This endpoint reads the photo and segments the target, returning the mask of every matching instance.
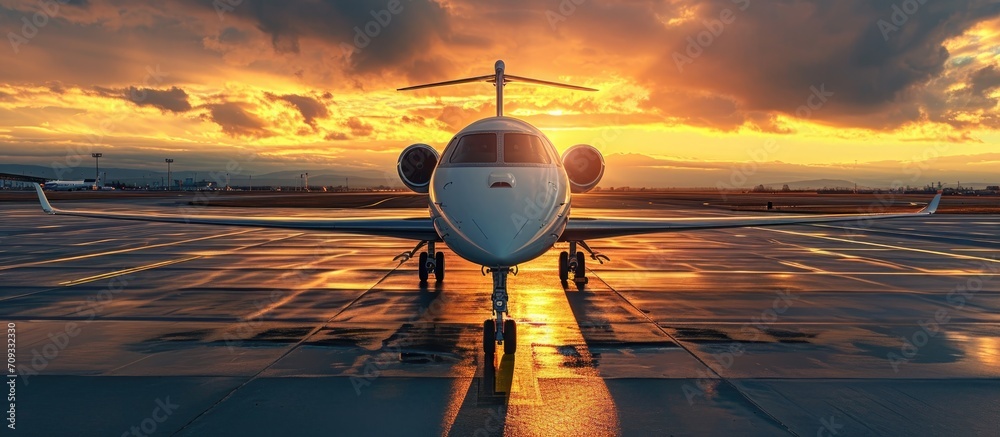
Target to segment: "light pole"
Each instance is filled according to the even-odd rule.
[[[174,161],[174,159],[167,158],[165,161],[167,163],[168,169],[167,178],[167,182],[168,186],[165,188],[169,191],[171,184],[172,186],[171,169],[171,165]]]
[[[100,158],[104,155],[101,153],[92,153],[92,157],[95,158],[95,185],[99,185],[100,180],[99,162],[99,158]]]

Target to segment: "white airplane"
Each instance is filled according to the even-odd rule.
[[[576,282],[586,283],[585,250],[594,261],[608,259],[587,246],[587,240],[638,234],[758,226],[771,226],[912,217],[933,214],[940,201],[940,193],[923,209],[915,213],[754,216],[637,219],[621,218],[570,218],[572,193],[584,193],[595,187],[605,172],[602,154],[590,145],[581,144],[570,147],[559,157],[552,142],[539,130],[525,121],[503,116],[503,87],[510,82],[522,82],[589,91],[593,89],[505,74],[504,62],[496,61],[494,74],[405,88],[403,90],[476,82],[492,82],[496,87],[497,116],[476,121],[456,134],[441,154],[429,145],[418,143],[403,149],[396,167],[402,182],[414,192],[429,194],[429,218],[311,218],[154,215],[53,209],[36,183],[39,199],[45,213],[98,218],[355,233],[418,240],[416,247],[402,256],[404,261],[419,252],[418,275],[423,284],[432,272],[436,281],[444,280],[444,253],[436,251],[435,243],[443,242],[460,257],[481,266],[493,276],[492,317],[483,323],[483,344],[486,355],[493,356],[498,343],[507,354],[516,352],[516,322],[508,317],[507,278],[521,264],[533,260],[551,249],[558,242],[568,242],[569,250],[560,253],[558,275],[565,284],[571,271]]]
[[[100,184],[99,180],[93,179],[83,179],[85,180],[71,181],[56,180],[45,182],[44,187],[46,190],[55,191],[86,191],[97,190]]]

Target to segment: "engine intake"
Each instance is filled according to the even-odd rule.
[[[603,176],[605,168],[605,163],[602,154],[595,148],[587,144],[578,144],[571,147],[564,152],[562,156],[562,161],[570,181],[571,193],[585,193],[593,189],[599,182]]]
[[[411,190],[418,193],[427,193],[429,189],[430,181],[439,159],[439,155],[437,151],[427,144],[417,143],[409,146],[402,151],[398,159],[397,166],[397,172],[402,182]]]

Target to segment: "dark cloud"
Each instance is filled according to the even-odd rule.
[[[925,3],[885,40],[877,24],[880,19],[891,19],[893,2],[859,0],[830,2],[810,1],[753,0],[744,11],[739,9],[740,1],[715,0],[700,3],[699,17],[661,35],[672,42],[652,69],[641,75],[652,87],[675,89],[680,82],[685,90],[695,90],[731,99],[740,112],[761,111],[800,116],[806,114],[815,121],[880,129],[892,129],[921,118],[919,93],[927,82],[942,73],[949,54],[942,44],[984,19],[1000,12],[1000,4],[978,0]],[[807,111],[800,111],[820,85],[833,94],[827,101]],[[733,122],[730,108],[722,108],[707,120],[724,129]],[[720,27],[719,17],[726,8],[732,12],[733,22]],[[712,27],[718,35],[711,35]]]
[[[1000,71],[995,66],[991,65],[974,72],[971,77],[972,92],[983,96],[988,91],[999,86],[1000,86]]]
[[[92,94],[104,97],[121,99],[126,100],[140,106],[152,106],[164,111],[176,112],[185,112],[192,109],[188,99],[188,94],[183,89],[176,87],[162,90],[150,88],[143,88],[131,86],[123,89],[118,89],[99,86],[94,86]]]
[[[149,88],[128,87],[124,93],[124,98],[140,106],[152,106],[165,111],[175,112],[186,112],[192,108],[188,100],[188,95],[183,89],[176,87],[164,90],[160,90]]]
[[[418,115],[412,116],[407,116],[405,115],[400,118],[400,122],[403,124],[424,125],[427,120],[422,116]]]
[[[1000,127],[1000,115],[997,111],[998,99],[990,96],[994,89],[1000,85],[1000,71],[992,65],[970,71],[966,75],[954,74],[950,77],[934,80],[926,87],[923,97],[923,107],[930,121],[945,123],[960,129],[979,127]],[[982,142],[966,132],[951,135],[942,139],[952,142]],[[952,89],[958,83],[963,84],[964,87]]]
[[[61,81],[50,81],[46,83],[47,88],[53,93],[62,95],[66,93],[67,90]]]
[[[430,0],[386,0],[352,1],[324,0],[297,3],[275,2],[263,0],[245,0],[231,12],[241,19],[248,20],[259,30],[269,36],[275,52],[281,54],[298,54],[306,40],[329,47],[329,52],[338,56],[350,55],[349,68],[352,72],[365,74],[382,72],[388,69],[413,73],[405,76],[423,80],[421,72],[432,71],[444,61],[435,56],[433,48],[451,37],[449,15],[440,3]],[[393,11],[388,10],[391,4],[396,6]]]
[[[552,47],[554,43],[581,56],[571,64],[636,79],[651,91],[648,109],[658,110],[666,121],[731,130],[747,125],[755,129],[780,132],[785,129],[768,122],[777,114],[808,118],[819,123],[890,130],[922,118],[921,106],[927,83],[943,75],[949,55],[943,44],[977,24],[1000,14],[1000,3],[988,0],[966,0],[922,3],[896,30],[884,35],[878,20],[890,20],[898,1],[748,0],[664,1],[637,2],[590,1],[561,10],[567,2],[514,2],[517,6],[543,14],[554,31],[550,34],[540,31],[537,18],[530,29],[514,21],[530,22],[523,13],[486,12],[477,12],[494,18],[490,25],[505,31],[516,44],[527,38],[535,40],[530,46]],[[800,111],[820,85],[834,94],[819,110]],[[560,52],[549,50],[548,56],[558,59]],[[594,68],[587,64],[601,62],[604,67]]]
[[[261,119],[245,110],[242,104],[231,102],[208,105],[209,113],[209,119],[222,127],[223,132],[234,137],[264,137],[271,136],[271,132],[265,128],[265,124]]]
[[[341,132],[332,132],[325,135],[324,139],[328,141],[336,141],[345,140],[349,139],[347,135],[345,133]]]
[[[350,117],[344,125],[349,128],[353,137],[365,137],[370,136],[374,132],[374,128],[372,125],[365,122],[357,117]]]
[[[316,120],[319,119],[329,117],[329,111],[326,105],[313,97],[292,94],[280,95],[280,96],[268,93],[266,93],[267,97],[272,100],[280,100],[288,103],[297,109],[299,113],[303,116],[304,122],[315,130],[317,127]]]

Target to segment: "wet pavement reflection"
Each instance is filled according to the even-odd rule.
[[[446,249],[448,272],[444,283],[418,284],[415,262],[395,263],[392,257],[413,247],[408,241],[350,235],[104,221],[39,215],[31,204],[0,205],[4,215],[0,267],[0,319],[17,324],[20,358],[34,372],[22,394],[20,424],[41,434],[58,434],[100,415],[102,431],[118,432],[149,413],[132,407],[169,395],[182,406],[160,429],[178,435],[235,434],[461,435],[664,434],[814,435],[835,422],[841,435],[890,434],[991,434],[1000,428],[1000,239],[992,231],[1000,221],[991,216],[930,217],[883,224],[724,230],[630,237],[589,242],[612,260],[604,265],[588,259],[588,284],[560,283],[555,272],[559,247],[521,268],[510,280],[510,314],[518,323],[519,350],[487,360],[481,351],[482,321],[489,317],[490,278]],[[573,210],[578,215],[661,216],[662,210]],[[73,333],[48,357],[40,353],[71,325]],[[279,215],[316,215],[324,210],[272,210]],[[670,215],[697,215],[704,211],[673,205]],[[350,210],[337,216],[388,214],[377,210]],[[139,207],[169,213],[171,208],[150,202]],[[419,215],[423,210],[398,210],[388,215]],[[229,214],[233,209],[204,208],[205,213]],[[45,419],[54,413],[66,418],[58,423]]]

